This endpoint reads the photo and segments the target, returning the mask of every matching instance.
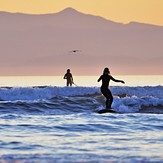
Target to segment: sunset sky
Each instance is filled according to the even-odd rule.
[[[163,26],[163,0],[0,0],[0,11],[17,12],[34,14],[55,13],[60,11],[64,9],[64,8],[71,7],[81,12],[87,13],[89,14],[98,15],[110,20],[125,23],[132,21],[159,25]]]

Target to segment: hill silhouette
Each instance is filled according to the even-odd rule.
[[[0,12],[0,44],[1,48],[0,57],[0,75],[62,75],[69,66],[77,75],[98,75],[105,66],[110,67],[112,72],[118,74],[162,74],[163,70],[162,62],[163,58],[163,49],[162,45],[163,39],[163,26],[159,26],[134,22],[124,24],[108,20],[101,17],[82,13],[72,8],[68,8],[57,13],[36,15],[17,13]],[[79,50],[80,51],[72,52],[75,50]]]

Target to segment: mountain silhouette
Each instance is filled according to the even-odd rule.
[[[37,14],[39,15],[16,13],[0,12],[0,23],[1,21],[0,30],[0,75],[60,75],[69,67],[73,69],[79,75],[98,75],[103,67],[107,66],[113,69],[113,73],[126,74],[160,74],[163,70],[162,62],[163,58],[163,49],[162,45],[163,39],[163,26],[132,22],[125,24],[108,20],[102,17],[83,13],[71,8],[67,8],[59,12],[50,14]],[[68,52],[76,50],[80,48],[80,52],[70,53]]]

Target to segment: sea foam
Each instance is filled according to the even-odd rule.
[[[2,101],[25,100],[31,100],[46,99],[50,99],[54,97],[61,96],[84,96],[97,94],[101,95],[100,88],[98,87],[56,87],[46,86],[44,87],[17,87],[5,88],[1,87],[0,90],[0,100]],[[132,97],[133,101],[137,99],[135,98],[141,97],[140,102],[142,100],[150,102],[155,101],[154,103],[158,101],[158,99],[163,98],[163,86],[147,87],[123,87],[113,86],[115,87],[110,87],[111,93],[112,91],[113,96],[121,98],[126,97],[126,101],[128,96],[129,100]],[[148,97],[148,99],[145,98]]]

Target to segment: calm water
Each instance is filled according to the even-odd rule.
[[[0,85],[1,87],[6,86],[22,87],[23,86],[64,86],[66,85],[66,81],[63,78],[63,76],[6,76],[1,76],[0,79]],[[113,76],[118,79],[123,79],[125,82],[125,86],[152,86],[163,85],[163,75],[143,76],[135,76],[129,75],[131,76],[126,75],[124,76]],[[101,83],[98,83],[97,80],[98,79],[100,75],[98,76],[74,76],[74,81],[76,85],[81,86],[95,86],[100,87]],[[111,85],[114,86],[122,86],[121,84],[113,82],[111,82]]]
[[[100,83],[97,83],[97,77],[74,77],[74,81],[79,86],[68,87],[64,87],[65,81],[60,77],[0,77],[0,127],[1,131],[0,138],[0,162],[6,162],[10,163],[15,162],[31,163],[40,162],[46,163],[57,162],[121,162],[163,162],[163,83],[163,76],[122,76],[117,78],[125,80],[126,85],[111,83],[111,89],[114,96],[113,108],[118,112],[116,113],[97,114],[97,111],[104,108],[105,100],[100,91]]]

